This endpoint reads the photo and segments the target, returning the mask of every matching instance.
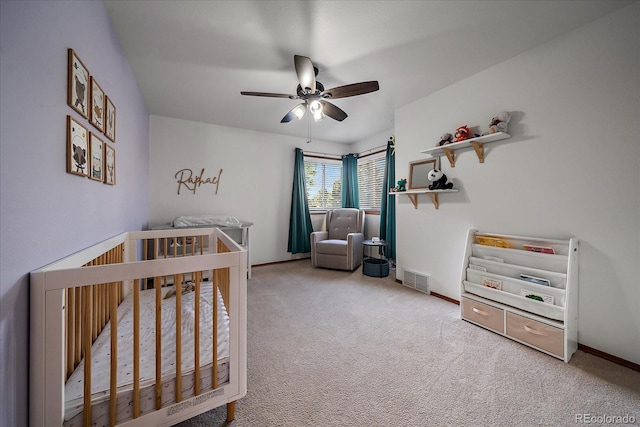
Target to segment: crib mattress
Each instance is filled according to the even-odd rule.
[[[133,295],[128,295],[118,307],[118,335],[117,418],[121,421],[132,417],[133,371]],[[155,370],[155,289],[140,292],[140,373],[141,409],[142,413],[155,410],[154,398]],[[92,346],[92,417],[94,421],[105,416],[104,426],[108,424],[110,373],[110,327],[108,323]],[[176,350],[175,339],[176,309],[175,296],[162,300],[162,396],[163,406],[175,402],[175,358]],[[193,396],[195,378],[194,351],[194,292],[182,294],[182,377],[183,399]],[[213,286],[211,282],[201,283],[200,300],[200,343],[201,389],[206,390],[211,389],[213,359],[212,336],[205,332],[213,320]],[[83,359],[65,384],[65,426],[82,425],[84,382],[84,363]],[[216,362],[218,366],[218,385],[228,381],[229,345],[229,318],[219,290],[216,297],[218,301],[218,345]],[[163,296],[170,290],[162,289]],[[93,425],[104,425],[100,422]]]

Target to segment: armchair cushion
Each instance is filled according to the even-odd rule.
[[[365,222],[360,219],[359,212],[357,209],[337,209],[332,212],[330,216],[328,216],[327,226],[327,230],[329,234],[329,239],[342,240],[347,240],[347,234],[352,233],[363,232],[359,224]]]
[[[316,243],[316,249],[317,253],[322,254],[336,255],[345,256],[347,255],[347,240],[324,240]]]

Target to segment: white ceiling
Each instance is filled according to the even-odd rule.
[[[379,80],[380,91],[332,101],[349,115],[342,123],[329,118],[311,124],[312,138],[350,144],[394,127],[394,110],[625,6],[634,1],[524,1],[264,1],[137,1],[104,0],[112,24],[132,68],[150,114],[299,137],[306,141],[309,122],[305,119],[281,125],[281,118],[300,101],[290,99],[241,96],[240,91],[252,91],[294,94],[298,83],[293,63],[294,54],[310,57],[319,69],[318,80],[327,88],[369,80]]]

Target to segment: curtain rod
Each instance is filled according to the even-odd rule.
[[[343,155],[339,155],[326,153],[322,153],[303,150],[303,154],[311,156],[324,158],[341,159]],[[386,149],[386,144],[384,145],[378,146],[364,151],[356,154],[360,155],[358,156],[366,155],[370,154],[374,152],[378,152],[380,150]]]
[[[303,154],[304,156],[321,158],[328,158],[332,159],[339,160],[341,159],[341,155],[337,155],[325,153],[321,153],[308,151],[303,150]]]

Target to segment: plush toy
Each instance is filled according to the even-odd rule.
[[[453,189],[453,183],[447,181],[447,177],[440,169],[434,169],[429,172],[428,177],[428,181],[432,182],[429,186],[429,190],[448,189]]]
[[[441,136],[441,139],[437,145],[438,146],[442,146],[450,143],[453,141],[453,137],[452,134],[448,133],[446,133]]]
[[[499,132],[505,132],[506,134],[508,128],[508,124],[511,118],[511,112],[506,111],[502,111],[497,116],[492,119],[489,129],[489,133],[491,134]]]
[[[456,129],[454,142],[459,142],[468,139],[470,134],[470,131],[467,125],[463,125],[465,126],[461,126]]]
[[[398,186],[397,186],[396,190],[400,192],[406,191],[406,189],[407,179],[405,178],[402,179],[397,181]]]

